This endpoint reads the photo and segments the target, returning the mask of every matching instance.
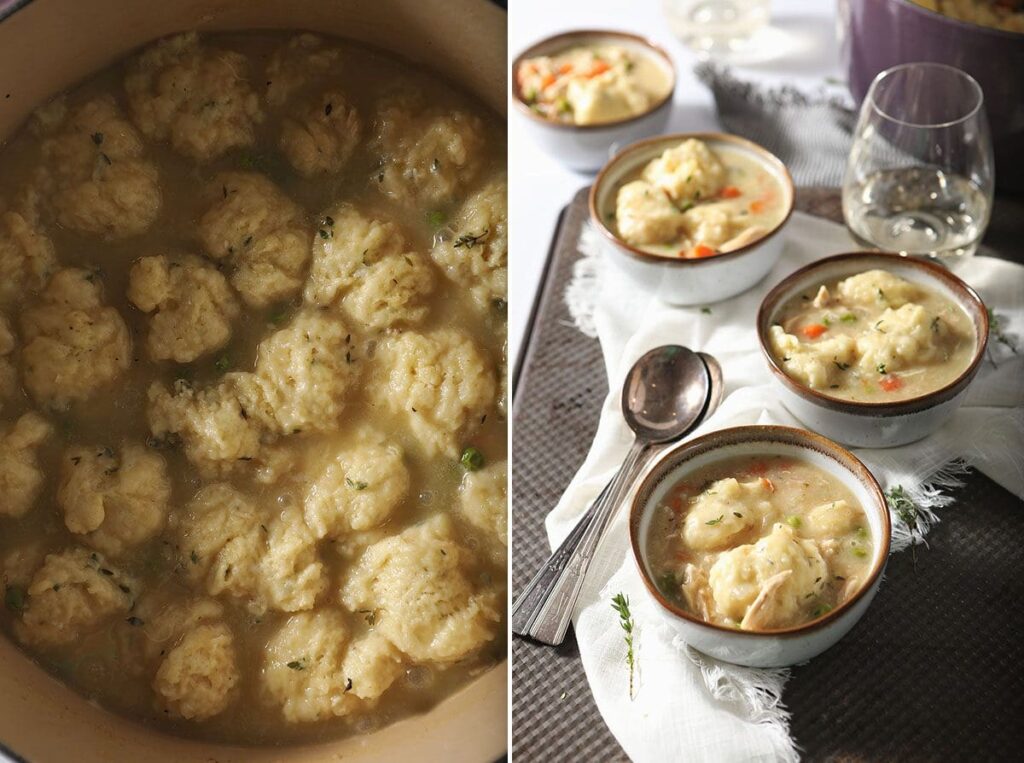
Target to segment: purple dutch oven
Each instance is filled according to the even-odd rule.
[[[976,79],[982,87],[994,144],[997,188],[1002,191],[1024,192],[1024,82],[1024,35],[979,26],[947,18],[906,0],[839,0],[841,56],[853,97],[861,103],[877,73],[896,65],[920,61],[944,63],[964,70]]]

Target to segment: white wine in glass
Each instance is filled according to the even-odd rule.
[[[994,189],[993,155],[981,88],[973,78],[958,69],[940,64],[920,63],[897,66],[877,76],[863,103],[844,180],[842,199],[845,221],[856,238],[866,245],[902,254],[947,258],[974,254],[989,222]]]

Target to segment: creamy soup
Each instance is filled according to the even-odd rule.
[[[781,308],[777,324],[770,327],[770,348],[777,361],[791,378],[810,388],[841,399],[865,402],[899,401],[923,395],[950,384],[966,370],[975,355],[975,334],[971,320],[959,306],[931,289],[906,280],[884,270],[873,270],[821,285],[795,297]]]
[[[0,152],[0,565],[5,599],[0,624],[38,663],[87,696],[134,718],[186,735],[253,744],[306,741],[368,731],[429,707],[504,657],[506,487],[505,358],[506,205],[504,123],[478,103],[416,67],[348,42],[287,32],[199,36],[188,34],[160,41],[42,107]]]
[[[917,4],[951,18],[1001,30],[1020,33],[1024,33],[1024,0],[911,0]]]
[[[652,254],[673,258],[701,258],[735,250],[755,241],[779,225],[786,213],[786,201],[778,180],[746,152],[724,145],[711,148],[703,141],[691,138],[669,149],[621,182],[616,192],[614,209],[604,210],[605,221],[623,241]]]
[[[615,44],[592,44],[572,47],[554,56],[540,56],[523,60],[515,73],[522,100],[536,112],[547,119],[581,125],[597,124],[623,120],[649,111],[669,94],[672,80],[668,70],[650,54]]]
[[[771,630],[800,625],[826,614],[852,596],[866,581],[873,553],[871,536],[863,509],[850,490],[833,476],[801,459],[773,455],[724,459],[700,469],[673,485],[655,510],[648,537],[648,563],[660,591],[673,602],[709,623],[751,630]]]

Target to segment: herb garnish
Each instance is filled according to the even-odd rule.
[[[712,314],[712,309],[706,306],[701,308],[701,313],[706,314]]]
[[[635,658],[634,649],[634,621],[629,608],[629,599],[620,592],[612,600],[611,606],[619,615],[621,627],[625,633],[624,640],[627,648],[626,661],[629,671],[629,695],[631,700],[635,697],[634,688]]]
[[[305,658],[300,659],[302,660],[294,660],[287,663],[287,667],[293,670],[300,671],[306,669]]]
[[[464,247],[468,248],[472,248],[488,235],[490,229],[484,229],[479,235],[465,234],[461,236],[455,241],[454,246],[456,248]]]
[[[426,217],[427,224],[434,228],[440,228],[446,221],[446,217],[444,213],[437,210],[427,212]]]
[[[844,371],[849,369],[850,365],[849,363],[840,362],[835,360],[834,359],[833,363],[840,371]]]
[[[463,451],[460,458],[460,463],[469,471],[476,471],[483,467],[484,463],[484,456],[478,449],[472,446],[467,446]]]
[[[990,327],[990,333],[996,338],[997,342],[1009,348],[1013,354],[1018,354],[1018,348],[1015,339],[1003,332],[1002,317],[998,315],[990,308],[987,309]]]
[[[230,358],[226,355],[222,355],[214,361],[214,366],[218,371],[223,372],[227,371],[231,365]]]
[[[716,519],[710,520],[705,522],[706,525],[712,526],[720,524],[724,518],[724,515],[719,515]]]
[[[857,321],[857,316],[852,313],[846,313],[840,317],[840,320],[845,323],[852,323]]]
[[[355,481],[347,477],[346,476],[345,481],[346,485],[350,488],[357,491],[365,490],[369,483],[362,481]]]
[[[135,627],[138,627],[144,625],[144,621],[140,618],[136,616],[131,616],[126,619],[127,623]]]
[[[880,363],[882,364],[878,364],[877,369],[878,373],[882,375],[886,375],[887,374],[886,365],[885,363]]]

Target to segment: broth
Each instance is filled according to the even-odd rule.
[[[648,565],[660,591],[674,603],[709,623],[748,630],[774,630],[798,625],[819,618],[851,597],[866,582],[873,554],[871,536],[863,509],[850,490],[833,476],[803,460],[786,456],[732,457],[700,468],[672,487],[656,508],[647,539]]]
[[[6,596],[0,626],[49,672],[110,709],[179,734],[248,745],[305,742],[367,731],[428,708],[504,658],[505,532],[505,127],[487,108],[416,66],[347,41],[264,32],[175,37],[96,74],[41,111],[0,150],[0,270],[22,282],[0,294],[12,336],[0,363],[4,380],[0,430],[0,564]],[[390,579],[375,567],[386,554]]]
[[[622,181],[616,191],[615,208],[604,211],[606,221],[623,241],[651,254],[673,258],[699,258],[736,250],[761,238],[780,224],[786,213],[785,200],[777,179],[747,153],[724,145],[713,148],[696,139],[689,139],[670,149]]]
[[[770,327],[771,352],[787,374],[803,385],[840,399],[862,402],[886,402],[910,399],[939,389],[955,381],[971,364],[976,347],[972,322],[960,307],[932,289],[907,281],[883,270],[874,270],[832,281],[792,298],[780,311],[777,325]]]

